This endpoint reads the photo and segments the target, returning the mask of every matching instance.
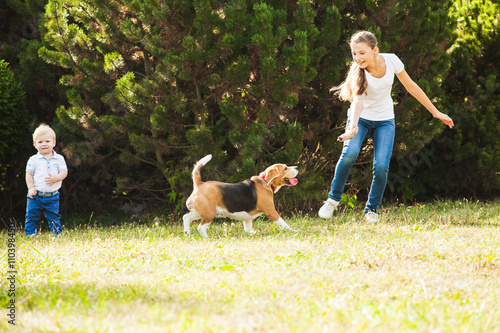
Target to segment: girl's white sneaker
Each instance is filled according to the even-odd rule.
[[[328,198],[318,212],[319,217],[323,219],[330,219],[332,216],[334,211],[336,211],[338,207],[339,203],[339,202],[334,200],[330,198]]]
[[[365,214],[365,221],[369,223],[375,223],[379,221],[378,214],[372,211],[370,211]]]

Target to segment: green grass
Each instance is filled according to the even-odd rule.
[[[368,225],[362,221],[359,209],[344,209],[330,221],[323,221],[314,216],[286,219],[298,233],[282,232],[265,218],[253,222],[257,235],[245,236],[242,223],[220,220],[210,225],[208,241],[201,239],[194,228],[192,237],[183,235],[181,221],[134,223],[111,227],[81,226],[66,230],[65,236],[55,239],[45,233],[34,239],[17,234],[16,330],[22,332],[368,332],[500,332],[500,203],[487,204],[465,201],[447,201],[409,207],[400,205],[387,207],[381,212],[381,223]],[[7,322],[7,280],[0,281],[0,330],[13,329]],[[0,247],[6,250],[7,236],[4,232]],[[7,254],[3,249],[3,266],[7,272]]]

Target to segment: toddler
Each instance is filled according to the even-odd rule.
[[[61,188],[62,182],[67,176],[68,172],[64,157],[56,153],[53,149],[56,144],[56,135],[53,129],[46,124],[42,124],[33,132],[33,143],[38,153],[29,158],[26,169],[26,180],[28,191],[25,226],[25,234],[29,236],[37,236],[37,224],[43,211],[48,221],[51,233],[58,237],[61,234],[62,228],[60,220],[61,216],[59,213],[59,194],[58,190]]]

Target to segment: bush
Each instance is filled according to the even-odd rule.
[[[0,59],[0,160],[5,161],[13,157],[18,151],[19,143],[22,142],[26,134],[27,112],[25,105],[25,94],[21,83],[15,79],[13,74],[10,70],[8,64],[4,61]]]
[[[27,142],[32,142],[27,131],[27,111],[25,107],[25,94],[22,86],[20,82],[16,80],[8,65],[5,61],[0,60],[0,195],[1,199],[0,210],[2,216],[6,216],[5,211],[10,211],[12,208],[13,195],[25,189],[24,182],[24,175],[23,170],[25,154],[22,147],[25,147]]]
[[[451,50],[452,69],[444,82],[444,87],[449,97],[445,110],[454,120],[455,128],[435,137],[433,141],[417,153],[398,161],[398,167],[392,175],[392,180],[398,193],[408,199],[423,199],[436,196],[458,197],[471,196],[482,198],[496,198],[500,192],[500,127],[498,123],[500,115],[500,72],[498,68],[500,57],[498,46],[500,42],[498,13],[500,12],[500,5],[491,1],[475,1],[466,2],[456,1],[450,11],[451,19],[458,22],[456,32],[457,39]]]

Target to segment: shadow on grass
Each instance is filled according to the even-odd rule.
[[[19,300],[18,305],[20,310],[47,309],[51,308],[69,311],[73,311],[81,309],[98,309],[103,307],[108,303],[124,304],[139,300],[144,303],[156,304],[159,303],[170,303],[190,305],[198,302],[196,298],[192,298],[187,295],[182,295],[168,285],[168,279],[165,279],[165,283],[160,287],[153,287],[148,284],[146,275],[142,284],[132,283],[127,284],[121,283],[114,283],[110,280],[103,281],[101,277],[96,276],[96,283],[85,283],[57,282],[42,284],[35,286],[19,285],[18,290]],[[7,298],[7,294],[2,291],[0,299],[3,303]]]

